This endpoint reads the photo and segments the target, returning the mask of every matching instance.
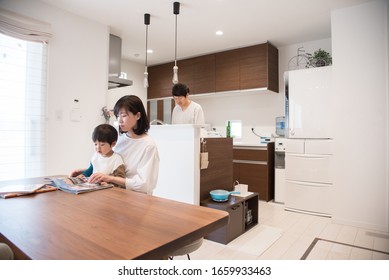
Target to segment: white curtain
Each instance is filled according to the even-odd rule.
[[[46,90],[47,76],[47,43],[51,35],[48,31],[48,24],[39,25],[37,21],[10,13],[0,9],[0,180],[6,180],[41,176],[45,175],[46,149],[46,104],[47,94]]]
[[[14,13],[0,8],[0,33],[16,38],[29,41],[42,42],[47,43],[52,36],[51,29],[51,25],[47,23]]]

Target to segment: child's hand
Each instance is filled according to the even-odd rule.
[[[88,181],[87,177],[86,177],[82,174],[81,174],[76,177],[79,178],[84,182],[87,182]]]
[[[80,169],[79,169],[72,171],[69,175],[68,177],[76,177],[80,175],[84,170]]]

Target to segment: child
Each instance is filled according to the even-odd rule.
[[[82,176],[89,177],[93,174],[98,174],[98,173],[110,175],[117,177],[125,178],[125,170],[124,163],[120,155],[114,152],[112,149],[115,145],[118,137],[118,133],[116,129],[112,126],[108,124],[102,124],[97,126],[94,130],[92,135],[92,139],[94,143],[96,151],[92,157],[89,168],[87,169],[79,169],[75,170],[70,173],[70,177]]]

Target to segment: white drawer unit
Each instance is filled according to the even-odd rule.
[[[326,216],[331,216],[330,197],[331,185],[325,184],[306,183],[297,181],[290,181],[286,180],[285,201],[285,208],[291,210],[295,210],[299,211],[308,212],[315,214]]]
[[[286,146],[285,159],[285,209],[291,210],[302,211],[331,217],[330,196],[333,184],[332,165],[333,156],[332,147],[332,140],[328,139],[288,139]]]
[[[289,154],[287,153],[285,158],[286,164],[285,176],[286,180],[302,181],[307,182],[326,183],[328,184],[333,182],[331,171],[331,164],[332,156],[328,155],[321,155],[299,154]]]

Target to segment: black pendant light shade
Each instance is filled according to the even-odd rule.
[[[173,12],[176,16],[177,15],[180,13],[180,3],[178,2],[174,2],[173,5]]]
[[[145,25],[149,25],[150,23],[150,14],[146,14],[148,13],[144,14],[144,23]]]

